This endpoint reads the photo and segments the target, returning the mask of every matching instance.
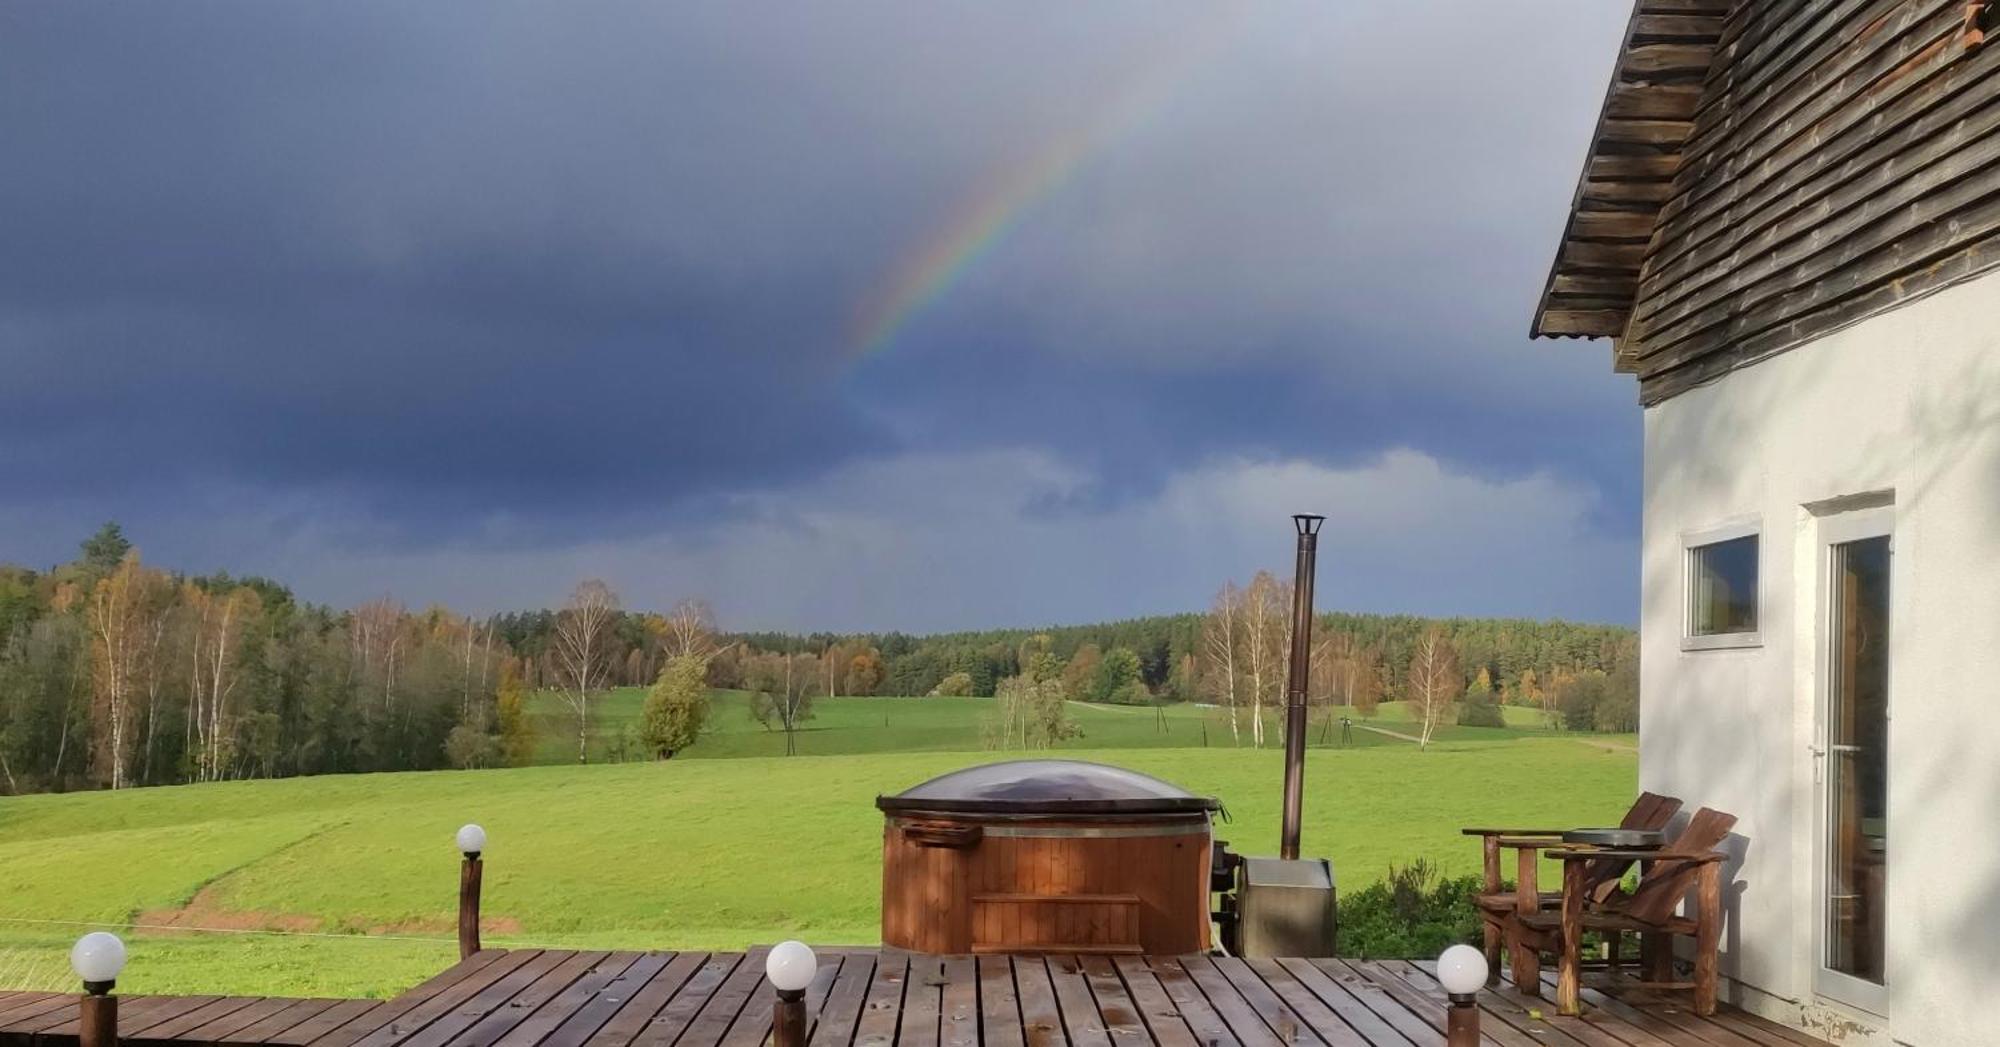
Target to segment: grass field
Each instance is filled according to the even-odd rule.
[[[799,745],[806,755],[781,758],[783,738],[750,720],[742,695],[722,694],[710,735],[674,761],[240,782],[0,800],[0,988],[67,986],[66,946],[93,923],[120,928],[132,946],[125,990],[299,995],[395,993],[452,962],[457,860],[450,837],[461,822],[480,821],[492,834],[486,876],[487,941],[503,945],[718,948],[797,937],[821,943],[870,943],[877,940],[881,821],[873,797],[970,763],[1021,756],[979,751],[983,700],[862,698],[825,701]],[[1448,873],[1475,870],[1478,849],[1456,833],[1461,824],[1569,822],[1616,818],[1635,789],[1636,758],[1628,737],[1568,736],[1517,726],[1490,730],[1452,728],[1427,752],[1388,736],[1357,730],[1353,745],[1316,748],[1308,763],[1305,850],[1333,858],[1343,890],[1379,880],[1390,865],[1426,856]],[[1152,708],[1077,707],[1085,738],[1053,754],[1129,765],[1223,799],[1232,818],[1217,831],[1246,854],[1275,852],[1281,759],[1276,749],[1233,748],[1213,710],[1168,707],[1163,728]],[[640,692],[622,691],[603,704],[604,722],[635,716]],[[1375,722],[1394,730],[1408,724],[1387,706]]]
[[[983,724],[994,708],[990,698],[843,697],[816,701],[813,716],[796,734],[800,755],[836,755],[893,752],[980,751],[984,746]],[[1084,733],[1072,745],[1096,748],[1208,748],[1232,746],[1227,710],[1188,704],[1142,707],[1071,703],[1071,717]],[[714,695],[708,732],[677,759],[785,755],[783,732],[767,729],[749,715],[749,694],[721,690]],[[534,695],[531,711],[537,725],[538,763],[575,764],[577,751],[575,718],[570,708],[551,692]],[[593,702],[590,752],[595,763],[613,755],[612,739],[637,720],[646,695],[642,688],[619,688]],[[1442,727],[1438,740],[1462,741],[1551,736],[1538,709],[1502,707],[1507,729]],[[1355,721],[1409,734],[1415,726],[1406,703],[1383,703],[1374,717]],[[1407,744],[1375,732],[1351,731],[1348,746]],[[1339,725],[1326,732],[1318,720],[1310,738],[1314,745],[1340,746]],[[1281,719],[1274,710],[1265,714],[1267,739],[1277,738]],[[1632,736],[1580,735],[1612,744],[1632,744]],[[1247,740],[1249,728],[1247,711],[1240,726]]]

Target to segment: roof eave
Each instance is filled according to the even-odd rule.
[[[1531,324],[1530,337],[1616,338],[1624,333],[1635,298],[1646,252],[1661,210],[1677,190],[1673,182],[1681,149],[1694,126],[1703,86],[1720,43],[1731,0],[1636,0],[1573,196],[1563,234]]]

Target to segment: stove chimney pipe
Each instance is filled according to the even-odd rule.
[[[1299,513],[1293,516],[1297,533],[1297,544],[1286,717],[1284,781],[1280,857],[1290,861],[1299,858],[1302,809],[1303,768],[1307,727],[1307,692],[1309,681],[1317,534],[1325,517]]]

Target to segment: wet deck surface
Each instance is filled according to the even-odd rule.
[[[1443,1044],[1445,995],[1425,963],[1312,959],[1246,960],[1220,957],[922,956],[891,951],[830,949],[820,952],[820,970],[807,996],[813,1047],[1220,1047],[1300,1044],[1333,1047],[1430,1047]],[[133,1045],[280,1045],[309,1047],[756,1047],[768,1037],[773,995],[763,981],[763,950],[744,953],[485,950],[390,1001],[241,997],[121,997],[120,1040]],[[1587,1014],[1576,1019],[1556,1017],[1552,1002],[1526,997],[1506,985],[1480,995],[1484,1042],[1502,1047],[1803,1047],[1825,1042],[1732,1009],[1699,1019],[1675,996],[1619,990],[1614,983],[1586,992]],[[0,992],[0,1047],[69,1047],[77,1042],[75,995]]]

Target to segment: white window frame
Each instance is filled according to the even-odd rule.
[[[1750,516],[1730,520],[1710,527],[1682,532],[1681,538],[1681,650],[1687,651],[1725,650],[1761,647],[1766,603],[1765,596],[1767,571],[1763,559],[1762,525],[1760,517]],[[1698,548],[1746,537],[1757,539],[1757,580],[1754,601],[1757,626],[1753,631],[1699,635],[1694,632],[1695,610],[1695,552]]]

